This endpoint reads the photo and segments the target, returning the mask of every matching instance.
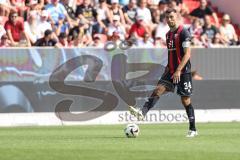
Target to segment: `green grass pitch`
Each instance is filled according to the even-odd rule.
[[[71,126],[49,127],[24,127],[0,128],[0,160],[240,160],[240,123],[212,123],[198,124],[199,136],[191,139],[185,137],[187,126],[186,122],[185,124],[169,124],[139,125],[141,132],[139,137],[135,138],[126,138],[123,132],[125,125],[109,125],[87,126]]]

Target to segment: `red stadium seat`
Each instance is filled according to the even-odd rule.
[[[187,0],[183,1],[188,8],[190,12],[198,7],[199,7],[199,1],[190,0],[186,1]]]
[[[237,35],[240,37],[240,29],[238,25],[235,24],[233,25]]]

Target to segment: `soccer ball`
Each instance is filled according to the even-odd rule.
[[[140,130],[137,124],[128,124],[124,130],[125,135],[129,138],[135,138],[139,135],[140,131]]]

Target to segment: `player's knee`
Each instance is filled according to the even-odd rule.
[[[161,95],[165,92],[166,88],[164,87],[166,86],[158,85],[155,90],[156,91],[154,91],[156,95],[160,96]]]
[[[186,106],[190,105],[191,101],[190,97],[184,96],[182,97],[181,98],[182,103],[185,107]]]

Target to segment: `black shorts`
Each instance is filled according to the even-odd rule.
[[[181,74],[180,78],[180,82],[178,84],[174,84],[173,82],[172,75],[170,72],[165,72],[167,73],[164,73],[158,83],[159,84],[164,85],[167,89],[169,91],[174,92],[175,88],[176,85],[177,87],[177,94],[181,96],[191,96],[192,94],[192,89],[193,91],[192,84],[192,77],[191,73],[187,73]]]

